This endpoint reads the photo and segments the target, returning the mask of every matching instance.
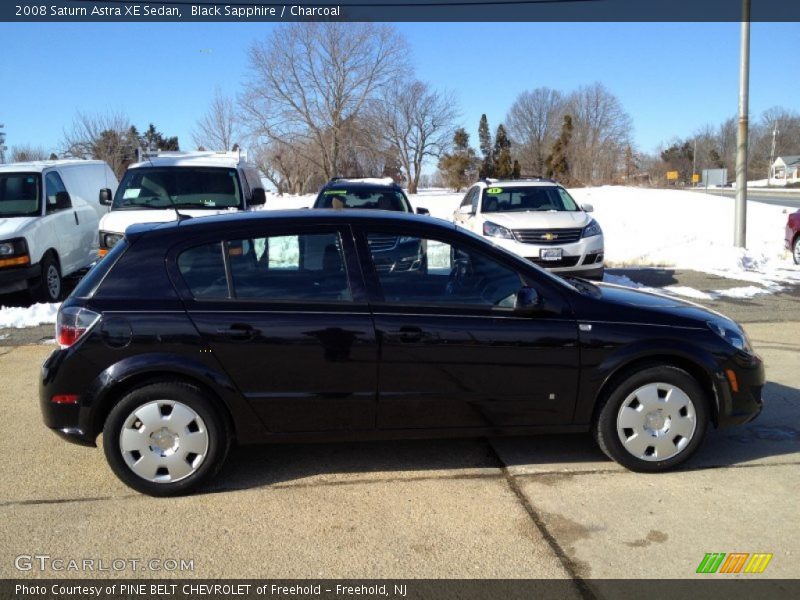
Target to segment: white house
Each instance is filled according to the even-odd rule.
[[[789,155],[777,157],[770,169],[769,185],[780,185],[784,186],[790,183],[800,183],[800,155]]]

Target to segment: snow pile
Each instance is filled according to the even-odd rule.
[[[51,304],[43,303],[39,303],[28,307],[0,307],[0,328],[19,328],[32,327],[45,324],[55,323],[60,303]]]

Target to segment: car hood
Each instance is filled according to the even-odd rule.
[[[35,222],[40,217],[6,217],[4,218],[0,218],[0,240],[3,240],[17,236],[27,228],[31,224]]]
[[[598,292],[592,295],[583,295],[584,299],[592,298],[578,313],[581,319],[613,320],[619,322],[692,327],[705,327],[707,322],[722,320],[733,322],[728,317],[692,302],[651,291],[645,291],[607,283],[595,284]],[[614,315],[614,319],[609,319],[609,315]]]
[[[585,227],[591,221],[591,217],[583,211],[532,211],[528,212],[494,212],[481,214],[484,219],[510,229],[560,229]]]
[[[163,209],[150,210],[113,210],[103,216],[100,222],[99,229],[107,232],[124,233],[129,226],[141,223],[155,223],[177,221],[177,215],[174,209]],[[201,209],[197,210],[187,209],[179,209],[180,214],[195,218],[237,212],[236,209]]]

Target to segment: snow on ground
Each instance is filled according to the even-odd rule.
[[[19,328],[32,327],[45,324],[55,323],[56,317],[60,303],[55,304],[40,303],[27,307],[0,307],[0,328]]]

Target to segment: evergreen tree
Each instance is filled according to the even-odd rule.
[[[177,136],[167,138],[155,128],[154,124],[150,123],[146,132],[139,137],[141,147],[147,150],[155,150],[176,151],[180,149]],[[135,132],[135,128],[132,127],[130,131]]]
[[[494,151],[494,172],[495,176],[501,179],[510,179],[513,175],[513,164],[511,156],[511,143],[505,128],[501,123],[498,127],[495,138]]]
[[[571,139],[573,128],[572,117],[568,114],[564,116],[560,135],[554,144],[552,151],[545,161],[546,172],[546,176],[557,180],[564,184],[570,183],[570,170],[567,155],[568,147]]]
[[[469,144],[469,135],[463,128],[459,128],[454,135],[452,152],[443,154],[438,163],[438,167],[447,186],[453,189],[457,192],[471,183],[474,179],[475,171],[478,161],[475,151]]]
[[[521,175],[521,166],[518,160],[514,160],[513,167],[513,171],[512,178],[515,179],[520,179]]]
[[[479,132],[479,139],[480,149],[483,156],[483,160],[479,172],[479,177],[494,177],[494,167],[495,161],[493,153],[493,144],[486,114],[483,114],[480,120],[478,134]]]

